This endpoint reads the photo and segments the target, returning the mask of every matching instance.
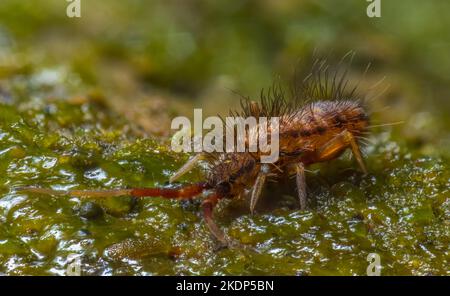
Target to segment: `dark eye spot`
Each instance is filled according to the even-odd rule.
[[[318,126],[320,127],[317,127],[317,132],[320,134],[324,134],[326,132],[326,128],[322,126]]]
[[[248,172],[249,172],[254,168],[255,162],[256,161],[252,160],[248,162],[245,167],[245,171]]]
[[[290,132],[290,136],[294,138],[297,138],[300,134],[300,132],[296,130],[294,130]]]
[[[362,121],[368,121],[368,117],[367,114],[363,113],[361,113],[358,117],[359,120]]]
[[[227,181],[223,181],[218,184],[217,183],[216,189],[219,194],[223,196],[225,196],[229,194],[231,190],[231,184]]]
[[[311,135],[311,132],[308,130],[302,130],[300,133],[301,136],[306,137]]]
[[[336,126],[337,127],[342,127],[346,120],[343,116],[339,115],[338,115],[334,118],[334,122]]]

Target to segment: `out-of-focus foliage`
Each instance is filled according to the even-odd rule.
[[[385,85],[390,84],[387,101],[398,118],[399,111],[404,119],[420,109],[433,122],[438,115],[438,122],[431,124],[435,130],[448,129],[449,92],[450,74],[450,21],[447,15],[450,5],[447,1],[382,1],[382,18],[368,18],[366,14],[366,2],[357,0],[333,1],[276,1],[272,0],[258,1],[146,1],[138,0],[126,1],[112,0],[107,2],[100,0],[82,1],[82,18],[70,19],[65,15],[66,3],[58,0],[30,1],[2,0],[0,4],[0,77],[16,73],[29,73],[37,70],[34,66],[64,67],[83,81],[74,91],[82,95],[87,86],[101,87],[101,91],[122,110],[120,100],[160,95],[165,91],[193,100],[211,113],[226,109],[237,101],[231,89],[254,97],[278,75],[287,78],[292,74],[298,61],[310,57],[313,51],[337,60],[352,49],[357,53],[354,65],[362,68],[372,62],[373,83],[386,75]],[[448,133],[435,132],[435,145],[448,144]]]
[[[450,73],[450,1],[437,1],[382,0],[382,18],[369,19],[365,13],[368,2],[359,0],[289,0],[209,1],[203,0],[155,1],[133,0],[82,0],[82,18],[70,20],[65,14],[67,2],[59,0],[0,0],[0,274],[64,274],[69,253],[82,254],[85,274],[364,274],[367,266],[366,255],[373,252],[381,254],[383,274],[448,274],[449,217]],[[96,201],[18,194],[11,188],[31,185],[59,188],[79,188],[133,186],[150,186],[163,183],[187,156],[171,154],[164,142],[169,132],[171,118],[180,114],[191,116],[193,107],[203,107],[208,115],[223,114],[237,105],[239,98],[232,90],[255,98],[279,76],[287,82],[304,60],[327,55],[332,65],[350,50],[357,52],[348,75],[352,81],[362,80],[359,91],[369,95],[373,124],[403,121],[400,125],[377,129],[366,149],[370,175],[363,177],[352,168],[354,163],[344,159],[317,167],[321,173],[307,173],[310,202],[308,211],[298,211],[293,191],[284,192],[275,184],[267,193],[257,215],[249,216],[245,200],[222,204],[217,211],[218,222],[233,238],[253,247],[255,251],[229,250],[215,251],[210,235],[201,220],[198,203],[181,203],[157,199],[136,201],[128,197]],[[186,180],[198,180],[202,175],[195,171]],[[369,62],[373,65],[363,78],[360,74]]]

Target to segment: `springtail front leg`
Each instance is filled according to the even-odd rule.
[[[181,168],[170,177],[169,181],[170,183],[174,182],[180,178],[185,174],[191,170],[193,169],[193,168],[197,163],[205,158],[206,154],[202,153],[199,153],[192,158],[187,161]]]

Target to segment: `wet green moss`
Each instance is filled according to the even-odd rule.
[[[83,275],[133,274],[182,275],[237,274],[334,275],[366,274],[368,253],[380,254],[383,275],[449,274],[450,194],[448,79],[449,66],[448,17],[441,17],[439,24],[435,20],[449,10],[442,1],[416,1],[414,13],[404,13],[411,1],[391,1],[386,4],[381,21],[369,21],[365,14],[366,4],[356,0],[337,6],[334,1],[248,1],[244,4],[227,1],[188,3],[183,10],[156,2],[110,0],[106,8],[98,1],[91,1],[78,22],[65,18],[65,2],[2,0],[0,6],[0,274],[34,275],[65,274],[70,255],[80,254]],[[369,84],[376,84],[385,75],[392,87],[374,100],[375,119],[382,123],[404,121],[402,125],[376,129],[366,150],[369,175],[363,176],[346,156],[333,162],[311,167],[307,175],[309,202],[307,211],[299,211],[293,182],[270,183],[253,217],[249,213],[247,200],[222,201],[215,213],[218,223],[232,239],[248,247],[241,249],[218,249],[202,220],[198,201],[189,202],[125,197],[95,200],[17,193],[14,187],[37,186],[59,189],[113,188],[161,185],[189,156],[170,152],[165,139],[145,136],[124,109],[143,97],[151,103],[161,94],[154,89],[169,93],[162,100],[189,105],[185,115],[196,105],[222,112],[236,104],[238,98],[223,94],[223,89],[237,89],[256,98],[260,88],[270,84],[274,72],[288,77],[294,61],[317,48],[336,51],[336,59],[353,48],[358,51],[353,65],[363,68],[372,61],[374,77],[368,74]],[[151,115],[167,113],[172,117],[181,113],[171,107],[158,109],[153,113],[145,113],[146,120],[160,122]],[[184,181],[201,180],[202,172],[194,171]],[[106,9],[111,17],[101,17],[97,13]]]
[[[2,195],[0,202],[0,260],[1,272],[11,274],[47,274],[64,272],[66,257],[72,253],[81,254],[88,267],[85,274],[296,274],[364,274],[367,267],[366,256],[370,253],[380,253],[384,274],[446,274],[448,265],[449,226],[449,169],[446,160],[429,157],[405,157],[405,147],[399,147],[386,137],[369,147],[368,164],[371,174],[362,177],[352,161],[342,159],[312,168],[313,172],[308,173],[309,207],[307,211],[299,211],[293,190],[279,191],[276,184],[269,187],[255,216],[249,216],[247,201],[222,202],[216,213],[218,222],[233,239],[252,248],[216,250],[212,239],[201,218],[197,203],[169,201],[160,199],[136,200],[130,197],[90,200],[90,208],[76,198],[44,196],[37,194],[18,194],[12,189],[17,186],[41,186],[55,188],[108,188],[128,186],[152,186],[166,182],[168,175],[182,163],[183,158],[169,152],[161,143],[120,133],[126,124],[118,124],[113,114],[88,102],[80,107],[60,100],[55,104],[38,106],[31,112],[0,103],[2,125],[0,133],[1,181]],[[69,125],[57,119],[60,112],[76,123]],[[105,125],[95,125],[92,118],[101,117]],[[96,214],[79,212],[94,209]],[[49,105],[56,109],[48,113]],[[192,180],[200,177],[193,175]]]

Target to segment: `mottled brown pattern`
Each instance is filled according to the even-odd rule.
[[[280,117],[280,134],[279,138],[280,148],[280,157],[275,164],[270,165],[272,174],[277,175],[284,172],[290,164],[300,162],[306,165],[329,160],[328,158],[323,159],[317,154],[318,150],[344,130],[348,130],[353,136],[361,136],[366,130],[369,123],[367,114],[363,107],[356,101],[344,100],[340,101],[320,101],[311,103],[292,113]],[[221,154],[211,160],[208,177],[208,184],[228,198],[240,195],[244,189],[253,185],[261,167],[259,152],[253,153],[227,153]],[[349,145],[343,145],[337,148],[333,156],[338,157]]]

